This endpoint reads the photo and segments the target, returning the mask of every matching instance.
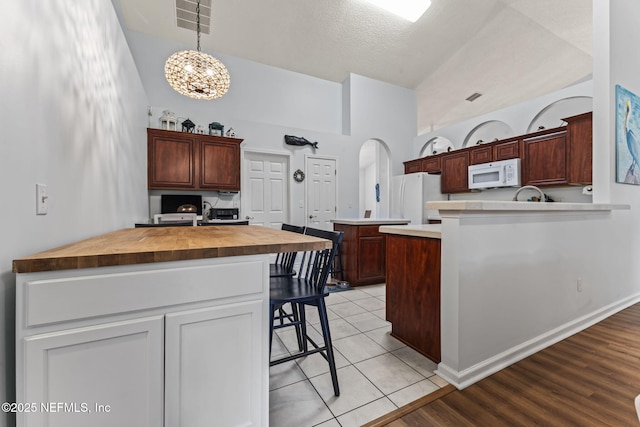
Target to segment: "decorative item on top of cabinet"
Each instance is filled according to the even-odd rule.
[[[214,136],[223,136],[224,134],[224,127],[221,123],[217,122],[213,122],[208,125],[209,131],[209,135]]]
[[[193,133],[195,128],[195,124],[188,118],[186,120],[182,122],[182,132]]]
[[[178,121],[174,113],[168,110],[164,110],[162,115],[159,120],[161,129],[175,131],[177,131],[177,123]]]
[[[441,191],[443,193],[454,193],[469,192],[468,183],[469,150],[459,150],[461,151],[446,154],[442,159],[442,168]]]
[[[230,191],[240,191],[240,146],[242,139],[202,135],[168,131],[156,129],[148,129],[148,189],[174,189],[195,190],[200,189]]]

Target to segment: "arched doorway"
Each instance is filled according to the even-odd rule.
[[[364,215],[365,211],[371,211],[371,218],[388,218],[390,213],[390,160],[389,149],[381,140],[375,139],[369,139],[362,145],[359,156],[359,206],[361,210],[360,216]]]

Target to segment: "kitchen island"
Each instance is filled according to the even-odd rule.
[[[268,351],[269,320],[268,267],[270,253],[321,249],[331,246],[327,240],[255,226],[231,227],[208,226],[124,229],[15,260],[12,267],[16,275],[16,400],[32,410],[17,412],[17,426],[110,426],[245,425],[268,426]]]
[[[515,362],[583,329],[640,300],[640,295],[627,289],[634,286],[616,272],[623,271],[624,257],[612,257],[612,251],[629,241],[622,228],[611,224],[631,222],[629,205],[573,203],[541,203],[478,200],[474,201],[443,201],[427,203],[427,209],[437,209],[442,219],[440,231],[440,359],[436,373],[458,388],[463,388]],[[434,284],[422,278],[434,275],[435,264],[428,268],[421,267],[434,261],[436,254],[427,249],[409,256],[417,258],[404,268],[424,269],[421,277],[408,280],[415,283],[414,287],[428,286],[432,297],[437,290]],[[380,227],[383,233],[395,229],[395,233],[424,240],[437,239],[410,227]],[[415,318],[426,336],[437,320],[422,314]],[[402,296],[404,302],[424,298],[423,289],[414,290],[410,294]],[[387,286],[388,292],[394,289],[390,274]],[[387,303],[393,307],[395,297],[388,295]],[[391,324],[398,321],[391,312]]]
[[[335,231],[344,231],[344,236],[340,248],[344,280],[353,286],[384,283],[386,279],[385,263],[386,255],[385,236],[378,231],[380,225],[408,224],[410,220],[398,219],[333,219],[333,226]]]

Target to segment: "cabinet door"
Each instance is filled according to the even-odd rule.
[[[210,189],[240,191],[240,149],[237,143],[220,142],[200,139],[200,178],[199,187],[205,189]]]
[[[194,189],[196,184],[195,177],[195,137],[184,133],[149,129],[148,134],[148,188],[153,189],[173,188]]]
[[[493,161],[498,161],[516,158],[520,156],[520,140],[514,140],[512,141],[508,141],[497,143],[493,146]]]
[[[478,164],[487,163],[493,161],[493,146],[477,146],[479,147],[474,147],[469,150],[469,164],[473,165]]]
[[[437,156],[428,156],[422,159],[421,166],[421,171],[434,174],[439,174],[441,171],[441,156],[435,155]]]
[[[415,160],[404,162],[404,173],[407,174],[421,172],[421,159],[415,159]]]
[[[442,157],[442,170],[441,187],[442,193],[447,193],[468,192],[468,174],[469,158],[468,151],[462,151],[458,153],[448,153]]]
[[[567,157],[568,169],[568,181],[572,184],[592,184],[592,113],[591,112],[565,119],[568,123],[567,127],[568,149]]]
[[[523,185],[534,185],[539,186],[561,184],[567,184],[567,150],[566,131],[562,131],[531,138],[527,138],[523,140],[523,163],[522,167],[523,181]]]
[[[261,300],[240,303],[170,314],[166,315],[165,396],[165,426],[195,426],[216,425],[229,427],[238,426],[258,426],[263,424],[262,420],[267,418],[266,400],[268,393],[268,360],[267,341],[268,327]]]
[[[385,279],[385,236],[381,235],[375,236],[362,236],[359,240],[359,260],[358,271],[359,281],[363,281],[375,279],[382,283]],[[380,226],[374,226],[377,228]]]
[[[163,315],[33,336],[24,339],[25,357],[25,384],[23,402],[56,403],[52,409],[45,410],[39,406],[36,412],[18,414],[18,425],[61,427],[86,426],[105,426],[155,427],[163,425]],[[58,402],[68,406],[58,407]]]

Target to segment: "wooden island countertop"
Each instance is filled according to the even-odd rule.
[[[123,229],[13,260],[13,273],[27,273],[58,270],[89,268],[123,265],[224,257],[322,249],[331,247],[330,241],[309,236],[258,226],[210,226],[206,227],[171,227]]]

